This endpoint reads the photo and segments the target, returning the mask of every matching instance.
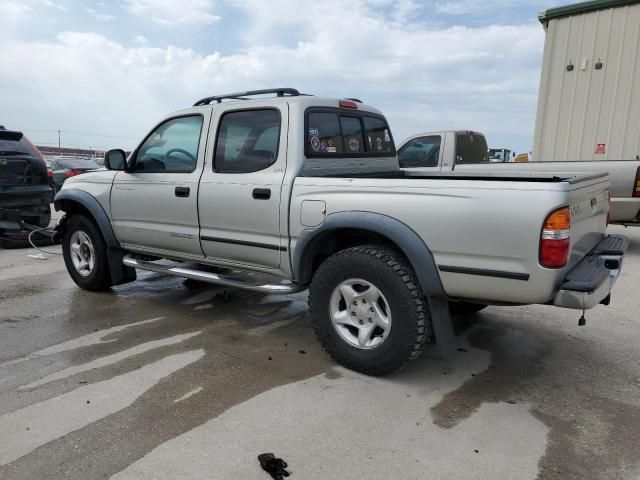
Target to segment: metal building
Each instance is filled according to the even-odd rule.
[[[533,156],[536,161],[640,159],[640,0],[596,0],[547,10],[540,13],[539,18],[545,29],[546,35],[535,130]]]

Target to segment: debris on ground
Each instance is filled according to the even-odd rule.
[[[270,474],[274,480],[283,480],[284,477],[289,477],[290,473],[286,471],[288,465],[283,459],[275,457],[274,453],[263,453],[258,456],[258,459],[263,470]]]

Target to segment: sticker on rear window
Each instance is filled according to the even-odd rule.
[[[382,151],[382,140],[379,136],[376,140],[377,145],[377,149],[378,151]]]
[[[311,146],[314,151],[319,151],[321,147],[319,138],[317,136],[313,136],[310,140],[310,142]]]
[[[309,127],[308,132],[309,137],[313,137],[314,136],[318,137],[319,135],[319,130],[316,128],[310,128]]]
[[[359,151],[360,147],[360,144],[358,140],[359,139],[353,138],[349,140],[348,144],[351,151]]]
[[[386,128],[384,131],[384,140],[385,142],[389,142],[390,141],[390,137],[389,132]]]

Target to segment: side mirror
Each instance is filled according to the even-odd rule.
[[[109,170],[113,170],[117,171],[126,169],[126,155],[123,149],[112,149],[105,153],[104,163],[105,167]]]

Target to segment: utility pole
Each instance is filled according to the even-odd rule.
[[[61,130],[57,130],[58,134],[58,147],[60,150],[61,146]]]

